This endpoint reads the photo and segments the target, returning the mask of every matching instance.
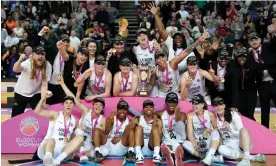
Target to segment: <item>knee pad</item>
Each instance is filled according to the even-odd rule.
[[[83,136],[84,135],[84,131],[78,128],[75,130],[76,137],[77,136]]]
[[[194,152],[194,148],[191,142],[189,141],[184,141],[184,143],[182,145],[184,148],[186,150],[191,154],[195,153]]]
[[[240,155],[240,151],[235,149],[233,149],[225,145],[221,145],[218,149],[218,152],[225,157],[229,159],[235,159],[233,160],[239,159]]]
[[[212,140],[216,141],[219,141],[220,140],[220,136],[218,131],[217,130],[213,130],[211,133],[211,140],[214,141]]]

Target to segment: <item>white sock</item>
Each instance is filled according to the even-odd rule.
[[[96,151],[100,152],[100,147],[96,147],[95,149],[95,153]]]
[[[249,159],[248,157],[249,160],[254,162],[255,160],[255,155],[249,155]]]
[[[207,154],[207,156],[213,156],[215,154],[216,150],[214,148],[210,148]]]
[[[141,146],[136,146],[135,149],[137,155],[141,155],[142,154],[141,150]]]
[[[134,152],[134,148],[133,147],[129,147],[128,150],[129,153],[130,151]]]
[[[50,155],[48,156],[53,156],[51,152],[46,152],[45,156]]]
[[[67,156],[68,155],[64,152],[63,152],[55,159],[60,162],[64,160]]]
[[[245,151],[244,153],[244,157],[242,158],[246,159],[250,159],[250,155],[249,151]]]
[[[159,155],[160,151],[160,146],[156,146],[155,148],[154,146],[154,156],[155,156]]]
[[[85,152],[84,147],[82,145],[79,150],[80,153]]]

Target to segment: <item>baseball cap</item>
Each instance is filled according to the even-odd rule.
[[[259,39],[260,37],[256,32],[252,32],[249,36],[248,38],[250,42],[252,39]]]
[[[216,106],[217,105],[224,104],[224,99],[221,97],[217,97],[213,100],[213,104]]]
[[[146,99],[143,103],[143,108],[149,105],[154,107],[154,104],[152,100],[147,99],[147,101]]]
[[[159,58],[161,56],[166,56],[165,52],[161,51],[157,51],[155,54],[155,60]]]
[[[120,34],[116,34],[114,38],[114,42],[115,44],[119,42],[122,42],[123,44],[123,38]]]
[[[129,109],[129,105],[128,104],[125,100],[120,100],[122,101],[119,101],[117,105],[117,109],[127,109],[128,110]]]
[[[86,55],[87,56],[89,56],[89,52],[88,48],[84,47],[81,47],[78,49],[78,53],[79,52]]]
[[[68,35],[66,34],[62,34],[61,36],[61,40],[64,41],[66,41],[70,43],[70,39]]]
[[[105,57],[102,55],[97,55],[95,58],[94,64],[95,63],[96,63],[100,62],[105,63],[106,61]]]
[[[142,28],[137,31],[137,36],[141,35],[139,34],[144,34],[148,35],[148,33],[146,29],[144,28]]]
[[[37,46],[34,50],[35,53],[37,54],[41,53],[46,54],[45,50],[43,46]]]
[[[205,103],[205,101],[202,95],[198,94],[198,95],[193,96],[192,101],[193,104],[198,104]]]
[[[174,102],[178,103],[178,97],[176,93],[172,92],[171,92],[167,94],[165,99],[166,103],[169,102]]]
[[[177,36],[182,36],[180,37],[184,38],[184,34],[182,32],[178,31],[175,33],[174,32],[173,39]]]
[[[197,63],[197,60],[195,56],[191,56],[187,58],[187,64],[192,64]]]
[[[74,97],[70,96],[66,96],[65,98],[64,96],[63,103],[67,100],[71,100],[75,105],[75,102]]]
[[[242,56],[247,57],[247,54],[246,49],[240,49],[239,51],[238,49],[237,56],[238,57]]]
[[[229,58],[229,54],[227,50],[221,50],[218,55],[219,58],[225,58],[223,57]]]
[[[93,104],[97,102],[103,103],[102,104],[104,108],[105,106],[105,100],[104,99],[100,97],[96,97],[93,101]]]
[[[122,65],[129,66],[131,65],[131,62],[129,58],[127,57],[124,57],[120,58],[120,63],[118,64]]]

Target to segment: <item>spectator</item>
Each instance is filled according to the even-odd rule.
[[[13,78],[17,77],[19,73],[14,72],[13,69],[14,64],[16,63],[19,58],[19,50],[17,46],[15,45],[14,45],[10,47],[8,52],[2,57],[4,73],[8,78]]]
[[[16,37],[20,39],[22,39],[23,38],[24,30],[21,25],[21,22],[20,21],[16,21],[16,26],[13,30],[15,34]]]
[[[85,21],[85,28],[86,30],[92,27],[95,20],[95,14],[94,16],[91,12],[89,15],[89,16]]]
[[[240,40],[242,36],[244,29],[244,24],[240,21],[240,17],[238,15],[234,17],[234,21],[231,25],[230,30],[231,28],[231,32],[232,30],[234,34],[234,39],[236,40]]]
[[[216,28],[214,27],[212,22],[208,22],[206,29],[209,34],[210,37],[214,37],[216,33]]]
[[[151,24],[152,23],[148,22],[147,17],[143,17],[143,22],[140,23],[139,29],[144,28],[148,30],[150,30],[151,26]],[[142,26],[143,26],[143,27],[142,28]]]
[[[5,23],[2,23],[1,26],[1,46],[5,44],[4,43],[5,39],[9,36],[8,35],[6,28],[7,27]]]
[[[1,5],[1,20],[6,20],[6,11],[2,8],[5,6]]]
[[[250,31],[255,31],[255,25],[251,17],[251,15],[247,15],[246,19],[244,21],[244,28],[248,28],[252,30]]]
[[[267,28],[268,24],[267,25],[267,20],[264,16],[264,14],[262,11],[259,16],[259,18],[256,22],[255,20],[256,30],[256,31],[259,35],[260,33],[261,38],[264,38],[266,36],[267,32]],[[254,29],[253,31],[255,31]]]
[[[273,18],[272,21],[272,25],[271,23],[268,27],[268,33],[273,34],[275,34],[276,32],[276,18]]]
[[[27,39],[28,43],[29,46],[33,47],[39,44],[36,43],[39,43],[38,38],[38,32],[35,27],[34,27],[32,22],[31,21],[27,27],[25,27],[25,32],[27,33],[28,37]]]
[[[16,27],[16,23],[12,16],[8,16],[8,20],[6,22],[7,28],[12,31],[14,27],[15,28]]]
[[[174,21],[176,25],[177,20],[177,16],[176,13],[172,13],[171,15],[171,19],[169,20],[168,21],[166,25],[166,27],[170,26],[171,25],[171,21]]]
[[[78,45],[80,44],[80,40],[77,36],[76,38],[76,33],[73,29],[71,32],[70,41],[70,45],[71,45],[76,49],[74,50],[78,50]]]
[[[214,28],[218,26],[220,22],[220,21],[216,19],[216,13],[214,12],[213,11],[209,18],[205,24],[208,25],[208,23],[212,23],[213,27]]]
[[[55,32],[59,27],[59,25],[57,21],[55,20],[57,19],[52,19],[51,23],[49,24],[49,28],[50,26]]]
[[[194,40],[190,35],[188,31],[184,30],[184,34],[187,45],[188,46],[189,46],[194,43]]]
[[[4,43],[6,48],[8,49],[13,45],[17,45],[19,41],[20,40],[16,37],[14,32],[13,31],[9,31],[8,29],[8,35],[5,40]]]
[[[89,33],[89,37],[94,40],[98,43],[102,42],[100,40],[104,37],[104,33],[103,29],[98,26],[98,22],[96,20],[93,25],[93,28],[90,29],[88,33]]]
[[[226,7],[226,14],[229,19],[232,20],[235,18],[233,17],[238,15],[238,12],[233,1],[232,2],[231,0],[230,5],[227,9]]]
[[[193,32],[194,34],[198,33],[199,36],[201,36],[205,30],[205,27],[201,25],[201,21],[202,20],[198,19],[196,21],[196,25],[197,26],[193,27]]]
[[[167,31],[168,35],[172,37],[178,30],[176,26],[175,25],[175,21],[173,20],[170,21],[170,27],[169,25],[166,29],[166,33]]]
[[[111,2],[107,2],[107,6],[106,10],[108,13],[109,17],[108,24],[109,28],[111,28],[111,32],[114,36],[115,32],[115,24],[116,16],[118,16],[119,12],[117,9],[111,6]]]
[[[23,41],[21,39],[17,45],[18,51],[18,53],[19,55],[24,54],[25,46]]]
[[[229,30],[226,26],[225,22],[222,18],[222,20],[220,20],[220,24],[217,26],[216,31],[217,35],[223,38],[227,37],[228,33],[229,35]]]
[[[24,53],[26,56],[26,58],[29,58],[31,56],[32,52],[32,47],[28,46],[26,48],[25,46]]]
[[[35,20],[33,20],[33,26],[37,31],[41,29],[41,26],[40,17],[41,16],[37,15],[35,16]]]
[[[29,21],[33,19],[33,15],[30,7],[27,7],[26,9],[25,16],[25,20]]]
[[[82,11],[83,8],[79,6],[77,9],[77,11],[75,13],[76,18],[79,25],[83,26],[85,24],[83,23],[85,19],[87,19],[88,16],[83,12]]]
[[[12,12],[12,17],[13,15],[14,20],[18,21],[25,17],[25,15],[22,11],[18,5],[17,7],[16,5],[15,10],[16,11]]]
[[[100,26],[101,27],[105,27],[107,26],[109,22],[108,23],[109,19],[109,15],[107,11],[106,12],[104,3],[101,3],[100,8],[100,9],[97,13],[95,17],[95,20],[98,21],[98,22]]]
[[[87,12],[94,15],[95,16],[97,12],[99,7],[96,3],[96,1],[88,1],[86,2],[87,6]]]
[[[180,10],[176,12],[176,14],[180,14],[181,18],[186,19],[189,17],[189,13],[185,10],[183,3],[180,7]]]
[[[77,19],[75,18],[72,19],[72,24],[71,31],[73,31],[73,29],[76,33],[76,37],[78,37],[80,39],[84,37],[84,31],[82,27],[78,24],[77,23]]]
[[[62,13],[62,15],[63,16],[59,17],[58,22],[60,28],[62,29],[66,29],[67,27],[68,20],[66,16],[66,13]]]

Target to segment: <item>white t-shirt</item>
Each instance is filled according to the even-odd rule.
[[[185,18],[185,19],[189,17],[189,13],[187,11],[183,10],[184,11],[179,10],[179,14],[181,15],[181,18]]]
[[[18,27],[14,28],[13,30],[16,35],[17,36],[22,36],[24,32],[24,29],[20,27],[21,28],[16,28]],[[19,37],[21,38],[23,37]]]
[[[80,39],[78,37],[74,37],[70,36],[70,44],[77,50],[78,50],[78,46],[80,42]]]
[[[51,78],[49,82],[50,83],[54,85],[58,85],[59,84],[57,80],[59,74],[60,72],[63,76],[64,68],[64,62],[60,54],[58,53],[56,57],[55,58],[53,65],[53,70]]]
[[[14,92],[26,97],[32,97],[32,96],[41,92],[42,79],[41,72],[40,73],[38,78],[36,81],[36,78],[32,79],[30,79],[31,73],[31,64],[30,59],[27,59],[27,60],[21,63],[21,65],[24,69],[21,73],[16,84]],[[47,61],[46,77],[47,81],[49,81],[51,77],[52,68],[51,64]],[[39,71],[36,72],[39,73]]]

